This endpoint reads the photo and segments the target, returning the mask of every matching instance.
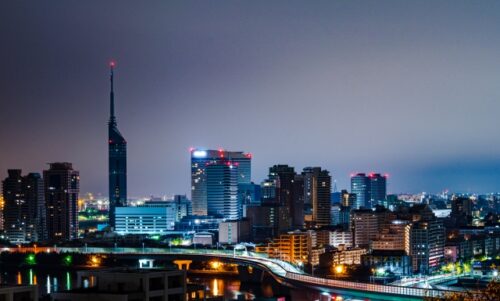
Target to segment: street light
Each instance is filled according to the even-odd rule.
[[[344,266],[342,265],[339,265],[335,266],[335,273],[338,274],[342,274],[344,271]]]

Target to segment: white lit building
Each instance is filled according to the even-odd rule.
[[[244,220],[242,221],[231,221],[221,222],[219,225],[219,243],[224,244],[233,244],[248,241],[250,233],[250,229],[248,220]]]
[[[346,247],[351,247],[352,245],[352,233],[349,231],[332,231],[330,234],[330,245],[334,247],[338,247],[339,245],[343,245]]]
[[[163,234],[174,229],[176,216],[175,203],[171,202],[164,202],[167,203],[171,203],[173,206],[149,207],[116,207],[115,218],[115,232],[121,235],[132,234]]]

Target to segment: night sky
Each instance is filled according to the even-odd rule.
[[[500,192],[500,1],[305,1],[147,1],[78,1],[1,1],[0,9],[0,177],[5,178],[7,168],[21,168],[26,172],[44,170],[47,162],[70,161],[81,172],[81,191],[107,193],[107,123],[109,111],[109,59],[116,59],[115,91],[118,126],[128,141],[128,182],[129,196],[189,193],[190,179],[189,147],[193,146],[253,152],[253,181],[261,182],[272,164],[283,163],[301,169],[305,166],[319,165],[331,171],[340,189],[348,186],[350,173],[358,171],[390,173],[388,192],[437,192],[447,189],[464,192]]]

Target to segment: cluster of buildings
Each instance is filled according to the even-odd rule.
[[[77,206],[79,190],[79,172],[73,169],[72,163],[49,163],[49,169],[43,171],[43,176],[39,173],[30,173],[22,176],[22,169],[8,169],[8,175],[2,182],[3,207],[2,214],[3,222],[2,226],[5,238],[11,242],[16,244],[49,240],[53,241],[62,240],[70,240],[78,238],[78,213]]]
[[[486,199],[486,206],[474,197],[446,197],[435,200],[426,195],[418,196],[406,196],[404,200],[394,195],[387,195],[387,175],[376,173],[352,173],[350,190],[337,191],[330,172],[320,167],[306,167],[301,170],[282,164],[271,166],[267,177],[259,183],[252,182],[252,154],[241,151],[190,149],[191,199],[184,195],[177,195],[168,200],[154,199],[130,207],[127,201],[127,142],[118,129],[115,113],[113,82],[113,64],[111,64],[110,118],[108,123],[109,193],[109,211],[108,230],[120,235],[179,236],[182,244],[200,244],[204,245],[250,243],[257,244],[256,251],[267,253],[269,257],[282,259],[298,265],[329,266],[348,264],[364,265],[400,275],[419,273],[427,274],[437,270],[446,260],[464,260],[473,256],[497,254],[500,249],[498,210],[498,198]],[[17,169],[8,170],[8,176],[3,181],[3,213],[1,223],[6,239],[15,244],[43,241],[65,241],[78,238],[78,212],[79,174],[70,163],[51,163],[49,169],[43,172],[24,175]],[[478,216],[482,217],[484,225],[477,224]]]

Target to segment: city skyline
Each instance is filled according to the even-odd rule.
[[[442,6],[429,2],[408,5],[383,3],[363,6],[353,3],[322,3],[307,9],[295,1],[286,7],[270,4],[249,4],[215,7],[203,4],[193,11],[191,3],[145,7],[103,5],[103,11],[95,11],[79,5],[60,4],[47,13],[39,3],[27,14],[23,4],[8,4],[0,13],[0,33],[6,33],[6,47],[1,49],[0,94],[2,121],[0,167],[5,178],[7,169],[22,169],[26,172],[40,172],[47,167],[44,162],[71,161],[81,174],[81,191],[107,194],[106,129],[108,100],[107,61],[117,59],[116,90],[120,125],[130,144],[128,156],[129,196],[190,193],[189,147],[238,150],[253,153],[253,181],[259,183],[265,179],[269,166],[287,164],[299,170],[308,166],[319,166],[330,171],[339,189],[348,188],[351,173],[372,171],[390,174],[388,192],[439,192],[443,190],[484,193],[500,191],[500,140],[497,133],[498,125],[500,64],[496,58],[500,45],[498,3],[485,1],[484,5],[463,4]],[[86,18],[77,18],[81,8],[96,21],[90,24]],[[96,45],[92,51],[83,51],[85,45]],[[23,23],[16,31],[10,30],[18,21]],[[58,27],[65,22],[71,30]]]

